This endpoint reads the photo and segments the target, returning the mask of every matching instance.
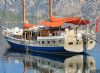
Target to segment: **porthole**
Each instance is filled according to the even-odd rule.
[[[69,45],[73,45],[73,42],[69,42]]]
[[[94,41],[90,41],[91,45],[93,42]]]

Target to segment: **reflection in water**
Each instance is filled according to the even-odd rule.
[[[30,54],[24,55],[26,54],[13,53],[9,53],[5,55],[3,59],[3,60],[6,64],[7,62],[10,63],[19,63],[23,64],[22,66],[23,68],[21,73],[90,73],[92,71],[96,70],[96,66],[94,58],[90,56],[86,55],[78,54],[80,55],[70,55],[72,54],[64,55],[57,55],[43,54],[39,54],[38,52],[38,56],[36,53],[32,53],[30,56]],[[16,68],[12,69],[15,71],[14,69]],[[10,73],[12,73],[11,71]],[[17,71],[16,73],[18,73]]]
[[[65,73],[92,73],[92,71],[96,70],[96,66],[94,58],[90,56],[84,55],[79,55],[77,56],[76,56],[66,59],[64,63],[65,67]]]

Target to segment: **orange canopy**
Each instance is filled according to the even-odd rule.
[[[61,21],[59,22],[52,22],[44,21],[39,22],[45,26],[52,27],[58,27],[63,25],[65,23]]]
[[[79,17],[75,17],[63,18],[57,18],[53,16],[50,17],[50,18],[52,22],[58,22],[63,21],[65,23],[71,23],[76,25],[80,25],[78,24],[83,25],[89,24],[89,20],[83,20]]]
[[[50,17],[51,21],[56,22],[62,21],[67,22],[69,21],[67,20],[72,20],[70,21],[80,19],[79,17],[75,17],[71,18],[72,17],[68,18],[57,18],[54,16],[52,16]]]
[[[79,17],[75,17],[65,18],[57,18],[53,16],[50,17],[51,21],[50,22],[48,21],[41,21],[40,23],[44,25],[44,26],[53,27],[58,27],[64,25],[64,23],[70,23],[76,25],[85,25],[89,24],[89,20],[83,20]]]

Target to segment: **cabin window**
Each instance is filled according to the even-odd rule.
[[[42,44],[44,44],[44,41],[42,41]]]
[[[50,41],[47,41],[48,44],[50,44]]]
[[[53,42],[54,45],[55,43],[55,41],[51,41]]]
[[[60,43],[63,41],[59,40],[59,44]]]
[[[69,42],[69,45],[73,45],[73,42]]]
[[[91,45],[93,42],[94,41],[90,41]]]
[[[38,41],[38,44],[40,44],[40,41]]]

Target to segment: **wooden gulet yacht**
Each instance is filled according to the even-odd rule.
[[[71,27],[66,28],[62,28],[60,27],[64,25],[64,23],[68,23],[73,24],[78,26],[85,25],[89,24],[89,20],[83,20],[79,17],[75,17],[61,18],[56,18],[56,17],[52,15],[52,0],[49,0],[50,6],[50,21],[40,21],[41,25],[30,24],[27,20],[26,18],[25,7],[25,0],[22,0],[23,16],[23,29],[21,29],[18,27],[17,27],[10,29],[6,29],[2,31],[4,32],[2,32],[4,36],[7,41],[11,46],[12,48],[25,49],[26,49],[26,45],[29,50],[44,52],[56,53],[60,53],[68,51],[73,52],[83,52],[84,50],[84,41],[83,36],[82,34],[86,34],[84,33],[91,34],[88,32],[85,31],[87,30],[75,30],[77,27],[75,29],[69,28]],[[87,40],[85,42],[86,43],[85,48],[88,50],[92,49],[95,45],[95,41],[89,38],[87,38]],[[95,33],[93,36],[95,37]]]

